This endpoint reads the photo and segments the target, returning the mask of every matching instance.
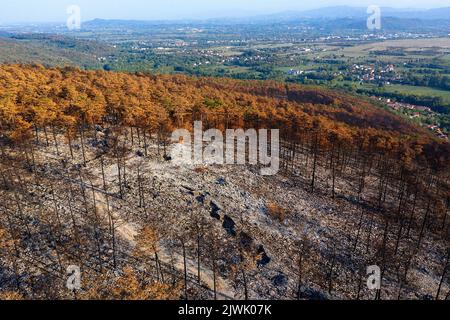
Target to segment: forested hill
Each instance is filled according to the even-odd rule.
[[[51,126],[67,132],[77,132],[80,127],[90,127],[107,122],[112,125],[137,127],[147,131],[169,134],[174,127],[191,127],[193,120],[203,119],[204,126],[224,129],[231,127],[280,128],[284,139],[301,140],[303,136],[316,132],[315,142],[324,148],[336,145],[350,145],[373,152],[388,153],[407,163],[414,160],[447,170],[450,162],[449,143],[436,140],[424,131],[364,100],[336,92],[275,82],[243,81],[213,78],[191,78],[180,75],[160,75],[116,73],[103,71],[84,71],[74,68],[45,68],[41,66],[1,65],[0,70],[0,126],[3,143],[18,143],[31,138],[33,128]]]

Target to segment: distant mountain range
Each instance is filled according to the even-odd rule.
[[[334,6],[336,7],[329,7],[305,11],[291,11],[265,16],[265,18],[279,19],[312,18],[310,19],[319,18],[331,18],[335,19],[346,18],[365,18],[368,16],[367,7]],[[439,8],[435,9],[398,9],[386,7],[381,7],[381,13],[383,17],[428,20],[450,20],[450,7]]]
[[[94,28],[137,28],[150,27],[156,25],[199,24],[215,24],[219,25],[226,24],[279,23],[289,23],[301,21],[307,21],[314,24],[315,22],[322,23],[326,20],[329,21],[336,21],[350,27],[353,25],[365,27],[365,21],[370,14],[367,11],[367,7],[335,6],[303,11],[287,11],[271,14],[247,16],[243,13],[233,16],[225,16],[218,18],[209,18],[166,20],[101,19],[96,19],[83,22],[83,27],[89,29]],[[445,30],[450,24],[450,7],[446,7],[431,9],[401,9],[386,7],[381,7],[381,14],[384,21],[384,25],[389,24],[394,28],[405,25],[420,27],[419,21],[422,21],[424,25],[439,27],[434,21],[440,21],[445,22],[440,26]],[[34,30],[40,29],[44,30],[57,27],[65,27],[65,23],[38,23],[3,25],[0,27],[0,31],[6,31],[20,27],[28,27]]]
[[[85,22],[84,26],[93,27],[104,27],[121,26],[125,25],[130,26],[146,26],[158,24],[195,23],[215,23],[219,24],[226,23],[250,23],[273,22],[288,22],[300,20],[326,19],[329,20],[341,19],[350,20],[365,20],[369,15],[366,7],[335,6],[305,11],[288,11],[272,14],[243,17],[228,17],[208,19],[189,19],[152,21],[136,20],[114,20],[96,19],[91,21]],[[394,20],[402,19],[411,20],[445,20],[450,21],[450,7],[431,9],[398,9],[386,7],[381,7],[381,14],[383,19]]]

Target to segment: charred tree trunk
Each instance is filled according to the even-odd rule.
[[[450,253],[450,249],[447,249],[447,253],[446,262],[445,260],[444,268],[442,273],[441,278],[435,300],[439,300],[439,298],[442,288],[442,286],[445,280],[449,266]]]

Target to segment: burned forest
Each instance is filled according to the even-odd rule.
[[[431,299],[444,300],[449,299],[450,145],[365,99],[314,87],[266,81],[249,81],[168,75],[135,74],[23,65],[0,65],[0,299],[149,300],[231,300],[235,299],[326,300],[342,299],[361,300]],[[260,165],[180,164],[173,160],[171,133],[180,127],[192,133],[194,121],[202,121],[204,129],[280,129],[280,171],[274,176],[260,175]],[[367,287],[368,266],[378,266],[381,273],[381,286],[375,290]],[[78,267],[82,277],[79,289],[68,286],[69,270]]]

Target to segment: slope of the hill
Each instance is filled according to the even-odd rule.
[[[325,140],[319,139],[319,143],[328,143],[335,138],[341,142],[348,142],[370,149],[382,149],[388,153],[406,149],[408,156],[440,166],[448,166],[449,152],[448,143],[434,140],[427,132],[384,110],[379,108],[364,100],[347,95],[317,88],[316,89],[267,81],[242,81],[212,78],[191,78],[184,76],[133,74],[98,71],[82,71],[76,68],[48,69],[38,66],[2,65],[0,69],[0,123],[3,127],[3,135],[15,139],[21,139],[33,126],[37,127],[53,125],[73,132],[77,126],[93,125],[112,120],[117,125],[133,126],[151,131],[163,131],[167,133],[176,126],[191,127],[194,120],[204,120],[205,126],[222,129],[228,127],[281,128],[283,138],[293,137],[297,138],[303,134],[318,129]]]
[[[119,111],[123,113],[129,109],[133,115],[135,111],[156,110],[161,118],[179,113],[192,113],[201,110],[214,116],[226,113],[240,118],[257,117],[260,121],[275,124],[279,121],[290,121],[289,117],[307,117],[314,120],[321,117],[343,126],[367,129],[371,128],[394,134],[412,136],[418,135],[427,136],[423,131],[384,110],[380,109],[365,101],[351,96],[318,88],[314,89],[293,85],[286,85],[276,82],[244,81],[210,78],[189,78],[181,75],[171,76],[156,76],[141,74],[113,73],[100,71],[81,71],[75,68],[53,69],[46,69],[40,66],[1,65],[0,70],[0,84],[3,114],[14,112],[24,120],[33,120],[32,116],[42,116],[37,109],[41,104],[50,103],[40,109],[52,109],[53,116],[68,115],[77,117],[76,111],[92,113],[95,108],[97,119],[111,112]],[[11,111],[4,105],[14,105]]]
[[[37,299],[174,299],[250,298],[293,299],[442,299],[448,296],[450,180],[449,175],[450,158],[449,145],[364,100],[330,91],[266,82],[102,72],[12,65],[0,67],[0,297],[6,295]],[[177,128],[191,129],[194,120],[202,120],[205,128],[279,128],[281,136],[280,172],[273,176],[262,176],[256,165],[179,164],[172,157],[171,132]],[[66,267],[77,264],[83,271],[82,288],[74,293],[66,288]],[[382,282],[380,289],[372,290],[366,286],[367,266],[380,267]]]

